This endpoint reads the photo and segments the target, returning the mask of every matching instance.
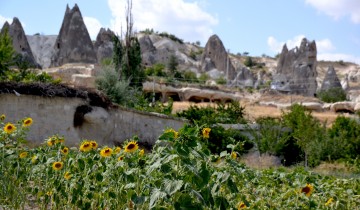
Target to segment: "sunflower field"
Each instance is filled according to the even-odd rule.
[[[65,139],[59,135],[50,136],[41,146],[30,148],[24,144],[26,133],[34,121],[29,117],[15,123],[7,122],[3,114],[0,118],[0,209],[352,209],[360,209],[360,178],[338,178],[331,176],[322,176],[299,167],[292,169],[283,168],[260,170],[251,169],[239,162],[238,154],[233,150],[237,145],[227,145],[232,152],[225,151],[217,155],[211,154],[205,143],[211,134],[211,128],[186,125],[178,131],[167,128],[159,138],[151,151],[145,151],[139,148],[137,138],[126,141],[121,147],[99,145],[93,140],[82,140],[78,147],[68,148]]]

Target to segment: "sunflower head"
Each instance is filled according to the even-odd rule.
[[[19,154],[19,158],[23,158],[27,157],[28,153],[26,152],[22,152]]]
[[[13,133],[16,129],[15,125],[11,123],[7,123],[4,127],[4,131],[8,134],[9,134]]]
[[[69,148],[68,147],[64,147],[61,151],[62,154],[67,155],[69,152]]]
[[[0,117],[0,121],[4,121],[6,117],[5,114],[2,114]]]
[[[111,148],[107,147],[103,148],[100,152],[100,155],[103,157],[110,157],[112,155],[113,151]]]
[[[165,129],[165,133],[173,133],[175,139],[178,138],[179,135],[178,132],[171,128],[166,130]]]
[[[72,176],[72,174],[68,171],[64,174],[64,178],[67,180],[69,180]]]
[[[124,149],[124,151],[130,153],[136,151],[138,149],[138,145],[136,141],[131,141],[129,142],[128,142]]]
[[[55,142],[57,144],[62,143],[66,142],[65,141],[64,137],[60,137],[56,136],[55,139],[56,137]]]
[[[91,143],[87,141],[84,141],[80,146],[80,151],[85,152],[87,152],[91,150],[92,148]]]
[[[209,133],[210,135],[211,128],[203,128],[202,131],[203,138],[207,138],[205,139],[209,138]]]
[[[90,141],[91,147],[92,149],[96,150],[98,147],[98,145],[96,141]]]
[[[29,127],[33,122],[32,118],[25,118],[27,119],[23,120],[23,127]]]
[[[142,149],[139,151],[139,155],[142,156],[144,155],[144,149]]]
[[[305,187],[301,188],[301,193],[303,193],[308,197],[311,195],[314,189],[314,188],[311,184],[307,184]]]
[[[56,171],[61,170],[63,167],[63,163],[61,162],[55,162],[52,164],[52,168]]]
[[[121,150],[121,147],[115,147],[114,152],[114,154],[118,154]]]
[[[237,153],[233,151],[231,154],[231,158],[234,159],[238,158],[237,157]]]
[[[237,207],[238,210],[244,209],[247,208],[246,204],[244,202],[240,202]]]
[[[38,157],[34,155],[31,159],[31,163],[36,164],[38,160]]]
[[[122,156],[120,156],[118,157],[118,161],[122,161],[124,158],[123,154]]]

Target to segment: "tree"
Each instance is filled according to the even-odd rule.
[[[176,72],[178,64],[177,57],[175,55],[171,55],[168,62],[168,69],[171,73],[173,76],[175,72]]]
[[[15,52],[14,47],[13,49],[12,41],[9,35],[8,36],[8,32],[7,27],[3,33],[0,33],[0,79],[3,79],[5,76],[10,67],[13,63]]]

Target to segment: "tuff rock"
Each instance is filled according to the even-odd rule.
[[[109,29],[101,28],[97,36],[96,41],[94,45],[95,51],[96,51],[97,59],[100,63],[104,58],[112,58],[113,52],[113,37],[115,36],[114,32]]]
[[[321,90],[323,91],[327,90],[331,88],[342,88],[342,85],[337,75],[333,66],[329,66],[322,84],[321,86]]]

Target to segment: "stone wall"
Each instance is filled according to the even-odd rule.
[[[167,127],[171,127],[176,130],[182,127],[185,122],[184,120],[169,117],[164,115],[147,113],[121,108],[111,108],[107,110],[101,107],[89,106],[87,101],[79,98],[51,97],[47,97],[28,95],[0,94],[0,114],[5,114],[6,118],[5,122],[14,122],[30,116],[34,122],[27,136],[29,142],[36,145],[40,144],[48,137],[52,135],[57,134],[65,136],[67,146],[77,146],[82,139],[90,139],[95,140],[102,145],[112,145],[116,142],[122,142],[133,137],[135,135],[139,136],[140,142],[151,144],[150,145],[154,144],[158,137]],[[74,126],[74,116],[83,116],[81,125]],[[91,111],[86,113],[77,113],[80,106],[88,107]]]

